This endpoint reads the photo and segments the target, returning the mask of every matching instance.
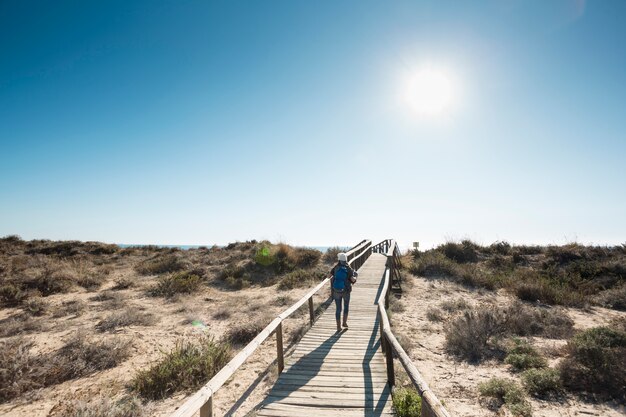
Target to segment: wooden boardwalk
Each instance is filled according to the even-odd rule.
[[[376,301],[382,288],[385,269],[386,256],[374,252],[359,269],[358,283],[352,289],[348,323],[349,329],[337,334],[334,303],[325,311],[304,336],[288,359],[284,370],[257,413],[258,416],[277,417],[291,417],[388,416],[393,415],[391,404],[391,394],[387,379],[385,358],[382,353]]]

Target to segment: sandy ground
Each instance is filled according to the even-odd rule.
[[[428,308],[439,306],[442,302],[456,300],[460,298],[475,306],[486,304],[506,305],[511,299],[506,293],[467,289],[457,284],[443,280],[431,280],[411,276],[405,272],[408,281],[404,291],[399,297],[399,302],[405,311],[392,313],[391,321],[396,335],[404,336],[410,345],[409,355],[430,386],[452,415],[461,417],[502,415],[483,407],[479,400],[478,385],[494,377],[519,378],[508,370],[508,365],[492,360],[476,365],[456,361],[446,354],[444,348],[445,337],[444,330],[446,320],[450,320],[450,315],[440,322],[430,321],[427,317]],[[561,401],[544,401],[530,398],[534,417],[597,416],[614,417],[626,415],[626,410],[614,404],[593,404],[584,402],[570,394]],[[612,318],[626,313],[599,308],[594,308],[589,311],[567,308],[567,314],[574,320],[576,330],[607,324]],[[559,360],[554,353],[567,341],[534,337],[531,342],[548,356],[551,366]],[[503,407],[499,413],[506,412]]]
[[[92,401],[100,396],[119,397],[128,392],[127,387],[137,370],[144,369],[160,359],[165,351],[169,351],[179,339],[192,336],[200,332],[207,332],[219,339],[232,325],[262,317],[269,322],[309,290],[305,288],[279,292],[275,286],[249,288],[237,291],[228,291],[206,286],[197,294],[179,297],[174,300],[148,296],[145,290],[154,283],[155,277],[138,277],[139,286],[132,289],[113,291],[123,297],[122,306],[133,305],[156,316],[156,323],[149,326],[133,326],[116,329],[114,335],[132,339],[132,356],[118,367],[43,389],[29,392],[8,403],[0,404],[0,415],[16,417],[58,415],[59,405],[64,402],[77,400]],[[106,285],[94,292],[80,290],[67,294],[52,295],[46,298],[52,308],[68,300],[80,299],[88,305],[82,315],[54,318],[49,314],[39,319],[46,322],[46,330],[23,336],[34,342],[33,352],[45,353],[58,349],[74,334],[80,330],[87,332],[92,338],[111,337],[110,333],[95,332],[95,324],[120,307],[107,302],[93,300],[94,296],[112,287],[114,279],[122,274],[136,276],[131,267],[116,273]],[[216,415],[233,416],[244,415],[260,402],[275,380],[276,343],[274,337],[270,337],[236,373],[214,397],[214,408]],[[286,348],[308,322],[308,309],[297,312],[285,322],[283,329]],[[154,416],[168,416],[183,403],[187,393],[182,393],[168,399],[151,403],[146,406]],[[0,320],[19,313],[18,309],[6,308],[0,310]],[[212,318],[217,311],[229,311],[230,317],[220,320]],[[205,329],[191,324],[192,320],[198,320],[205,324]],[[315,298],[316,306],[323,300],[321,295]]]

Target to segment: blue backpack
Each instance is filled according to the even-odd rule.
[[[347,266],[342,264],[335,270],[334,276],[333,287],[335,290],[342,291],[346,289],[347,285],[348,278],[349,272]]]

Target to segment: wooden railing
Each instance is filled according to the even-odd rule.
[[[313,301],[313,296],[331,280],[327,277],[298,301],[278,316],[266,327],[202,388],[186,400],[184,404],[173,413],[171,417],[192,417],[199,409],[201,417],[209,417],[213,415],[213,396],[235,372],[255,351],[270,335],[276,334],[278,374],[282,373],[284,366],[284,354],[283,343],[282,322],[289,317],[303,305],[308,302],[310,323],[314,324],[315,316]],[[358,269],[372,253],[371,240],[364,240],[345,253],[349,263],[354,269]]]
[[[394,354],[395,354],[406,371],[413,384],[422,398],[421,417],[450,417],[450,415],[422,377],[419,372],[393,334],[387,314],[386,309],[389,303],[390,285],[390,279],[400,264],[396,262],[388,261],[396,256],[397,246],[394,240],[389,240],[379,243],[373,247],[375,252],[382,253],[378,250],[383,247],[386,248],[385,254],[388,259],[387,266],[385,271],[383,288],[377,301],[378,305],[378,310],[379,326],[381,334],[381,343],[382,349],[385,355],[388,381],[391,388],[395,385]]]
[[[372,247],[373,253],[381,253],[387,255],[388,261],[387,267],[389,267],[391,272],[391,284],[396,286],[401,289],[402,279],[400,272],[401,266],[401,252],[396,242],[390,239],[386,239]]]

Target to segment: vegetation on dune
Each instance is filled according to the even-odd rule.
[[[488,357],[501,355],[503,350],[499,340],[506,336],[532,336],[559,337],[570,335],[573,331],[573,322],[564,312],[558,309],[550,309],[525,305],[519,302],[515,302],[507,306],[501,307],[480,307],[465,309],[462,314],[452,319],[444,328],[446,336],[445,346],[447,351],[458,358],[472,362],[476,362]],[[517,357],[510,360],[523,361],[527,357]],[[525,352],[512,352],[516,354]]]
[[[504,242],[497,242],[489,246],[482,246],[468,240],[460,242],[450,242],[424,252],[414,251],[410,271],[415,274],[428,277],[452,279],[462,284],[491,290],[505,288],[520,299],[526,301],[572,306],[582,306],[591,301],[599,305],[622,310],[626,308],[626,246],[605,247],[585,246],[574,243],[562,246],[514,246]]]
[[[583,331],[572,338],[567,344],[567,357],[560,363],[560,371],[563,384],[569,391],[594,394],[602,398],[612,398],[626,405],[626,332],[618,328],[610,327],[597,327]]]
[[[88,401],[76,400],[63,403],[53,411],[55,415],[67,417],[146,417],[150,415],[150,407],[143,404],[139,398],[130,396],[126,396],[118,400],[114,400],[107,397],[99,397]]]
[[[202,282],[201,278],[197,275],[185,271],[161,276],[158,280],[157,284],[150,290],[150,293],[155,296],[173,297],[178,294],[188,294],[197,291]]]
[[[422,399],[416,390],[412,388],[397,388],[393,390],[392,397],[392,401],[395,412],[398,417],[421,417],[421,409]]]
[[[492,398],[495,402],[491,407],[498,408],[505,405],[514,416],[527,417],[532,417],[532,410],[530,404],[527,400],[523,389],[514,381],[509,379],[493,378],[488,381],[479,385],[480,396]]]
[[[513,346],[508,350],[508,354],[505,359],[505,363],[511,365],[512,369],[517,372],[535,368],[543,368],[547,367],[547,363],[546,359],[542,357],[536,349],[528,343],[518,339],[514,339]]]
[[[145,370],[138,371],[131,384],[132,390],[145,399],[156,400],[166,398],[179,391],[191,391],[200,387],[213,377],[231,359],[231,347],[226,343],[216,342],[211,336],[205,336],[196,341],[182,340],[157,363]]]
[[[78,334],[67,342],[61,349],[44,355],[30,353],[33,343],[22,338],[15,338],[0,342],[0,402],[6,402],[18,396],[27,391],[61,383],[68,380],[85,376],[100,370],[108,369],[116,366],[126,359],[130,354],[130,342],[117,338],[95,341],[87,339],[85,335]]]

